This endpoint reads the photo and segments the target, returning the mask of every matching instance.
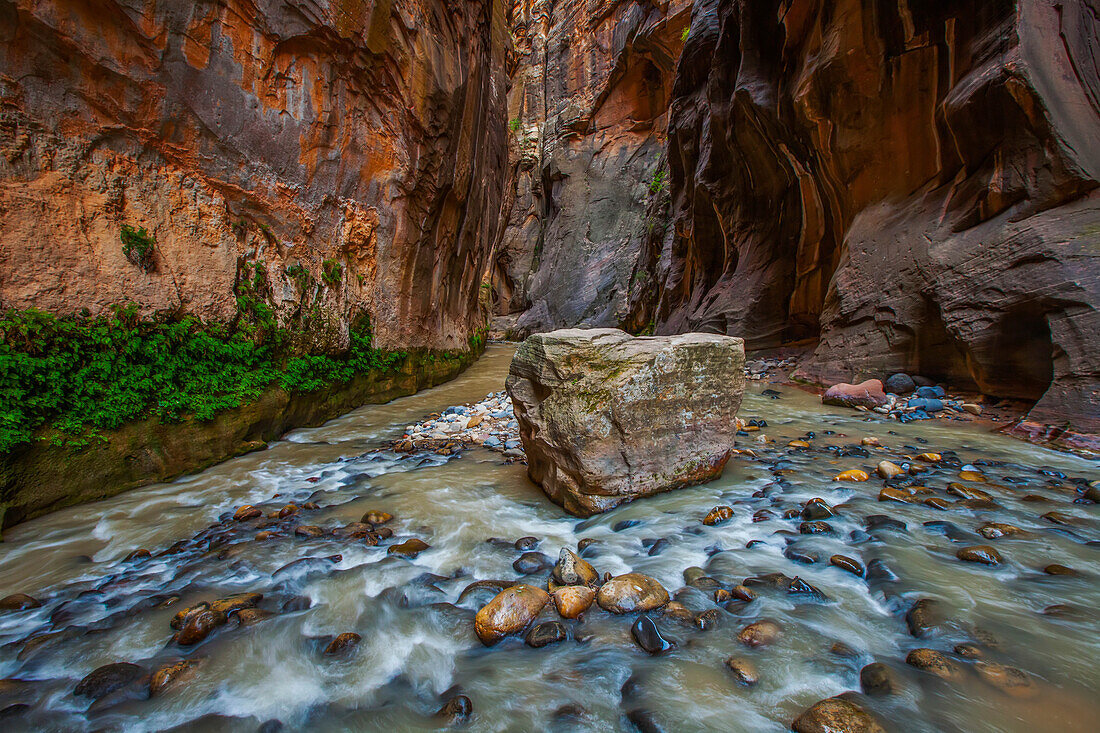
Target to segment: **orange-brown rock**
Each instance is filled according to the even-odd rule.
[[[549,601],[551,597],[540,588],[520,583],[504,590],[478,611],[475,617],[475,631],[481,641],[488,646],[495,644],[508,635],[520,632],[527,627]]]
[[[602,585],[597,595],[597,602],[604,609],[617,614],[623,614],[648,611],[662,606],[669,602],[669,594],[661,584],[653,578],[639,573],[626,573],[612,578]]]
[[[589,608],[595,600],[596,590],[587,586],[563,586],[554,591],[552,595],[557,611],[564,619],[576,619]]]
[[[0,9],[0,100],[0,303],[70,313],[133,300],[143,311],[184,310],[205,319],[230,322],[237,312],[235,285],[251,263],[265,263],[260,290],[282,325],[301,324],[307,339],[332,350],[347,347],[349,321],[358,313],[369,312],[379,345],[463,348],[479,322],[479,287],[498,224],[506,161],[505,112],[508,3],[497,1],[394,0],[261,3],[246,2],[16,0]],[[145,228],[157,239],[148,269],[127,261],[119,239],[123,224]]]

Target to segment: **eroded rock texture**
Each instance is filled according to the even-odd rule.
[[[975,385],[989,395],[1038,399],[1032,418],[1100,431],[1100,264],[1097,259],[1100,236],[1100,21],[1094,0],[964,0],[948,3],[917,0],[791,0],[784,2],[697,0],[671,103],[669,134],[673,228],[642,257],[661,283],[650,301],[636,300],[634,320],[656,319],[661,333],[701,330],[744,336],[749,349],[820,337],[806,376],[823,382],[857,381],[905,370]]]
[[[514,354],[506,384],[518,422],[530,477],[554,501],[571,513],[583,516],[601,513],[637,498],[708,481],[720,475],[733,450],[738,425],[735,419],[745,387],[743,339],[711,334],[635,338],[618,329],[564,329],[529,337]]]
[[[647,216],[647,206],[667,188],[663,160],[668,99],[692,4],[686,0],[659,3],[646,0],[514,0],[512,31],[517,53],[509,102],[509,126],[512,172],[505,208],[507,223],[493,263],[498,312],[515,317],[513,334],[520,336],[565,325],[618,325],[626,312],[628,294],[643,235],[655,225]]]
[[[325,348],[346,346],[348,320],[361,311],[371,314],[380,346],[464,347],[478,320],[478,291],[498,222],[506,159],[505,124],[507,4],[502,0],[282,0],[257,4],[245,1],[0,0],[0,305],[70,313],[135,300],[145,312],[176,308],[212,320],[230,321],[239,309],[234,286],[247,277],[252,298],[267,301],[283,325],[297,324]],[[151,272],[126,261],[119,238],[123,224],[147,228],[156,239]],[[254,263],[265,265],[256,281]]]

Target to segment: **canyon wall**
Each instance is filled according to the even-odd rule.
[[[114,304],[135,301],[144,313],[169,310],[230,322],[242,307],[271,309],[280,325],[294,327],[318,348],[337,349],[347,346],[349,321],[361,312],[371,316],[378,346],[466,348],[469,335],[480,326],[479,289],[497,233],[507,156],[505,107],[508,3],[504,0],[283,0],[256,4],[247,0],[0,0],[0,307],[35,307],[62,313],[103,311]],[[119,237],[123,226],[146,229],[156,242],[148,256],[127,258]]]
[[[506,221],[494,257],[493,280],[498,309],[514,337],[567,325],[616,326],[626,316],[628,296],[643,235],[653,226],[646,209],[667,188],[663,163],[668,97],[691,11],[690,1],[610,0],[514,0],[511,25],[516,54],[508,105],[511,173],[504,209]]]
[[[1100,433],[1100,79],[1100,5],[1094,0],[786,0],[697,0],[669,104],[668,147],[672,203],[667,233],[644,240],[639,267],[652,273],[654,286],[634,292],[629,320],[634,326],[655,320],[661,333],[701,330],[743,336],[749,349],[799,342],[817,344],[801,375],[816,382],[855,381],[901,369],[979,388],[985,394],[1036,400],[1032,419]]]

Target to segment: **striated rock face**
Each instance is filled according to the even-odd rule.
[[[506,223],[494,257],[493,277],[498,313],[511,314],[516,336],[566,325],[617,326],[624,315],[642,237],[655,225],[646,211],[667,189],[663,157],[668,96],[691,9],[690,1],[606,0],[515,0],[511,26],[517,54],[509,100],[511,181],[504,206]]]
[[[505,124],[507,4],[504,0],[294,0],[250,2],[6,0],[0,3],[0,305],[70,313],[131,300],[144,310],[183,310],[207,319],[230,321],[238,311],[236,288],[247,279],[248,297],[267,302],[282,325],[298,325],[326,349],[346,346],[349,319],[362,311],[371,315],[380,346],[464,347],[478,324],[478,289],[496,233],[507,153]],[[145,227],[156,240],[148,269],[126,260],[120,241],[121,226]]]
[[[735,418],[744,390],[744,352],[742,339],[705,334],[636,338],[616,329],[566,329],[529,337],[515,353],[506,384],[520,429],[530,477],[552,500],[580,517],[603,512],[637,498],[708,481],[721,474],[733,448],[737,426]]]
[[[631,304],[636,325],[655,319],[662,334],[694,330],[742,335],[750,349],[820,338],[804,376],[823,382],[858,381],[902,370],[974,385],[986,394],[1038,400],[1032,418],[1100,432],[1100,267],[1096,258],[1100,221],[1100,25],[1096,3],[1089,0],[965,0],[949,3],[884,0],[789,0],[775,4],[742,0],[697,0],[673,91],[668,124],[673,226],[641,255],[660,287]]]

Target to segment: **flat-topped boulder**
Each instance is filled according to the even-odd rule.
[[[515,353],[506,385],[519,425],[530,477],[555,502],[577,516],[591,516],[643,496],[706,482],[721,474],[734,446],[737,414],[745,385],[743,339],[711,334],[687,334],[665,337],[633,337],[618,329],[565,329],[529,337]]]

